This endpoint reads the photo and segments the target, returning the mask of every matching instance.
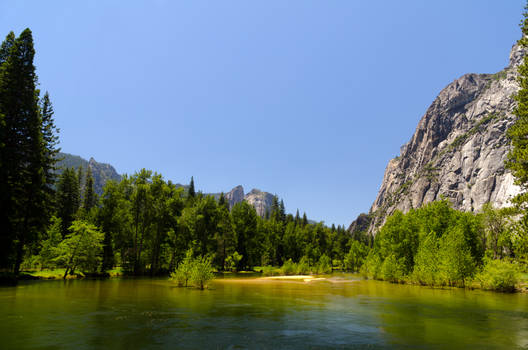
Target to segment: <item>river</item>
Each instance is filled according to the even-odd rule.
[[[458,289],[440,289],[363,280],[354,275],[335,274],[324,280],[309,282],[259,279],[254,277],[219,278],[206,290],[176,287],[174,283],[166,279],[126,279],[47,281],[25,281],[14,287],[0,287],[0,349],[6,349],[177,349],[235,349],[244,348],[273,349],[348,348],[505,349],[528,348],[528,294],[506,294]]]

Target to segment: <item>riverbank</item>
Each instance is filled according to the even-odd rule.
[[[25,280],[40,279],[45,280],[64,279],[64,275],[67,269],[59,268],[60,269],[55,269],[47,270],[49,269],[39,270],[27,270],[21,271],[18,280]],[[108,277],[120,277],[124,275],[124,274],[121,268],[116,268],[111,270],[110,270],[103,274],[99,273],[95,274],[86,274],[81,272],[77,272],[72,275],[68,274],[65,279],[74,279],[95,277],[99,278]]]

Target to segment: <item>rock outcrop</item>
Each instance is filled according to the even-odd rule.
[[[510,199],[521,190],[513,182],[513,176],[503,165],[510,147],[505,132],[514,121],[512,113],[515,103],[512,97],[518,90],[517,69],[526,51],[516,45],[512,49],[508,67],[496,74],[467,74],[456,80],[441,91],[420,121],[410,141],[401,147],[399,156],[389,161],[378,195],[370,210],[370,219],[369,232],[374,234],[379,226],[396,210],[406,212],[412,208],[417,208],[429,202],[445,198],[450,201],[455,209],[466,211],[478,211],[488,201],[499,207],[508,206]]]
[[[230,191],[225,196],[229,204],[229,208],[232,208],[235,204],[243,201],[244,199],[244,191],[243,187],[240,185],[235,187]]]
[[[274,195],[270,193],[261,191],[257,189],[252,189],[249,193],[245,194],[243,187],[239,185],[235,187],[229,192],[225,195],[231,209],[235,204],[243,201],[247,202],[254,207],[256,211],[259,216],[264,217],[271,207],[273,200]]]
[[[245,195],[244,200],[254,207],[256,211],[259,216],[264,217],[270,209],[272,205],[273,199],[274,196],[270,193],[261,191],[257,189],[252,189],[249,193]]]
[[[92,158],[88,161],[79,156],[66,153],[59,153],[58,156],[59,160],[57,164],[59,175],[63,170],[65,168],[72,168],[78,169],[81,165],[85,173],[88,168],[91,169],[94,182],[94,191],[99,195],[103,194],[103,189],[105,182],[111,179],[120,182],[121,177],[112,165],[105,163],[96,162],[94,158]],[[81,184],[83,187],[84,183],[84,179],[82,179]]]

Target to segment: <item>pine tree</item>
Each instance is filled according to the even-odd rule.
[[[304,211],[302,221],[302,225],[303,227],[307,225],[308,224],[308,220],[305,212]]]
[[[299,225],[300,221],[300,218],[299,209],[297,209],[295,217],[294,222],[296,226]]]
[[[94,185],[91,169],[89,166],[86,173],[86,179],[84,189],[83,207],[86,212],[88,212],[96,205],[97,201],[97,194],[95,193],[93,185]]]
[[[56,180],[56,169],[57,157],[60,150],[58,147],[58,137],[59,129],[55,126],[53,117],[54,113],[53,107],[47,91],[41,100],[42,130],[42,135],[44,146],[43,168],[47,184],[46,188],[47,202],[55,204],[54,201],[55,192],[52,186],[48,184],[54,184]]]
[[[192,175],[191,180],[189,185],[188,196],[190,198],[194,198],[196,195],[195,189],[193,176]]]
[[[508,155],[506,165],[512,172],[515,178],[515,183],[523,189],[523,193],[516,198],[517,204],[523,204],[528,202],[528,104],[528,56],[525,56],[523,62],[518,68],[520,89],[514,97],[518,106],[514,109],[513,113],[517,118],[516,122],[509,128],[507,134],[511,142],[512,147]],[[523,14],[524,18],[521,24],[522,37],[518,42],[523,48],[528,48],[528,4]]]
[[[225,208],[229,209],[229,205],[227,200],[223,192],[221,192],[218,203],[219,207],[227,207]]]
[[[82,184],[83,182],[83,169],[82,165],[80,165],[77,170],[77,177],[78,181],[79,189],[83,188]]]
[[[278,196],[274,195],[273,197],[271,206],[270,211],[270,218],[276,221],[279,221],[280,219],[280,206]]]
[[[57,188],[57,215],[62,221],[62,228],[61,230],[64,238],[68,233],[69,228],[76,217],[80,204],[80,192],[78,179],[75,170],[72,168],[66,168],[61,175]]]
[[[54,162],[55,144],[52,114],[48,110],[44,116],[39,104],[38,90],[35,88],[38,83],[33,62],[35,53],[31,30],[25,29],[16,40],[13,33],[9,34],[0,48],[0,141],[0,182],[1,242],[3,254],[0,262],[1,268],[11,268],[17,275],[20,267],[24,247],[32,243],[48,223],[52,204],[49,200],[53,178],[52,174]]]
[[[285,222],[286,220],[286,215],[284,201],[281,199],[279,206],[279,217],[280,221]]]

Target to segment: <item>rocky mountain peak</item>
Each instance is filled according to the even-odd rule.
[[[235,187],[230,191],[225,196],[229,204],[229,208],[232,208],[235,204],[240,202],[244,200],[244,191],[243,186],[239,185]]]
[[[370,210],[370,219],[369,232],[374,233],[395,210],[407,211],[432,201],[447,198],[456,210],[477,211],[488,201],[499,207],[507,206],[511,198],[520,191],[513,183],[513,176],[503,167],[509,147],[505,132],[515,119],[512,113],[515,103],[512,96],[518,91],[517,69],[527,51],[516,44],[512,47],[509,66],[496,74],[466,74],[444,88],[430,106],[420,121],[410,141],[401,147],[399,156],[389,161],[377,197]]]
[[[274,196],[270,193],[261,191],[257,189],[252,189],[249,193],[245,195],[244,200],[254,207],[256,211],[259,216],[264,217],[271,207],[273,202],[273,198]]]

